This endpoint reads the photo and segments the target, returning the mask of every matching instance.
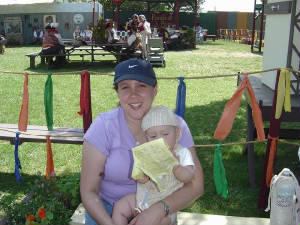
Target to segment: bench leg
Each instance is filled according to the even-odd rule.
[[[255,168],[254,149],[254,144],[252,143],[253,144],[248,144],[246,145],[244,150],[248,151],[247,152],[248,162],[248,170],[250,187],[254,188],[255,186]],[[253,121],[252,112],[252,110],[248,103],[247,105],[247,130],[248,134],[247,141],[253,141],[254,139],[254,133],[255,129]]]
[[[46,59],[45,56],[41,56],[41,64],[45,64],[46,63]]]
[[[30,69],[34,69],[35,67],[35,56],[31,56],[30,59]]]

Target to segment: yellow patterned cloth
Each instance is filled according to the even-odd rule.
[[[290,71],[285,68],[281,68],[281,70],[278,83],[277,100],[276,104],[276,108],[275,119],[279,119],[282,113],[282,111],[283,105],[286,112],[291,112],[291,108],[290,91]]]
[[[160,179],[165,185],[165,189],[161,191],[160,192],[156,184],[152,181],[151,180],[145,184],[143,184],[137,183],[137,191],[136,196],[137,210],[141,212],[142,211],[148,208],[155,203],[163,199],[171,194],[183,186],[183,183],[177,180],[174,175],[172,171],[170,173],[161,176]],[[176,213],[175,213],[171,215],[170,215],[173,225],[176,221]],[[176,154],[182,147],[183,146],[177,145],[175,150]]]

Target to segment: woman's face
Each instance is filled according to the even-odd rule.
[[[121,106],[123,107],[127,121],[130,120],[141,120],[146,113],[148,112],[157,93],[157,86],[154,87],[139,81],[133,80],[125,80],[118,83],[118,89],[117,91]]]

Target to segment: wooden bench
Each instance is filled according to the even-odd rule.
[[[228,216],[219,215],[205,214],[192,213],[182,212],[178,212],[177,215],[178,225],[270,225],[270,219],[268,218],[244,217]],[[81,203],[76,210],[71,218],[71,223],[70,221],[69,225],[84,225],[85,223],[85,209]]]
[[[41,52],[33,52],[25,55],[30,58],[30,69],[34,69],[35,67],[35,58],[39,56]]]
[[[68,56],[65,54],[58,54],[46,55],[42,55],[41,52],[33,52],[25,55],[30,58],[30,69],[34,69],[35,67],[35,58],[39,56],[41,57],[41,64],[46,64],[46,60],[47,61],[52,58],[55,57],[59,56],[64,57]]]
[[[83,144],[83,129],[81,128],[53,127],[53,131],[48,131],[46,126],[42,126],[28,125],[26,132],[21,132],[19,139],[19,144],[22,144],[24,142],[46,142],[46,135],[49,135],[52,143],[71,144]],[[16,136],[16,132],[18,131],[18,124],[0,124],[0,140],[6,140],[13,144]]]
[[[215,41],[217,37],[216,35],[205,35],[205,40],[209,39],[213,39],[211,40]]]

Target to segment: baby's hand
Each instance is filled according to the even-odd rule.
[[[181,170],[182,166],[180,165],[175,165],[173,168],[173,173],[175,174]]]
[[[137,182],[143,184],[147,183],[150,179],[147,175],[144,175],[144,177],[140,179],[137,180]]]

